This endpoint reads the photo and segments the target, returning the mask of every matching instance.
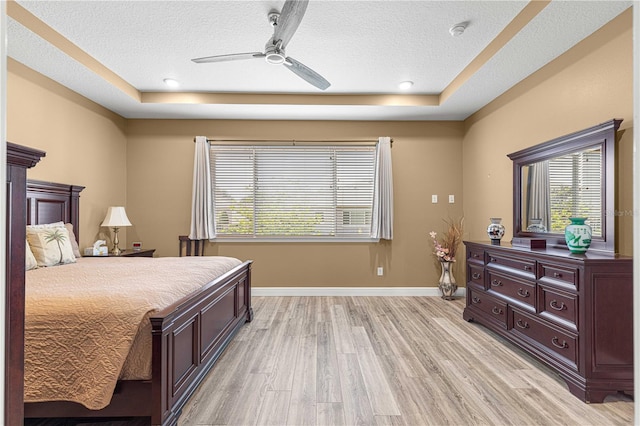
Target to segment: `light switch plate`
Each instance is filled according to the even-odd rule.
[[[432,195],[432,203],[438,203],[438,195],[434,195],[436,194]]]

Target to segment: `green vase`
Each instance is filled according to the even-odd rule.
[[[584,222],[588,219],[584,217],[573,217],[569,219],[571,223],[565,227],[565,241],[570,252],[576,254],[581,254],[585,253],[591,244],[592,232],[591,227]]]

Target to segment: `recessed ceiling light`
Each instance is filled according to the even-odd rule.
[[[398,88],[401,90],[406,90],[410,89],[413,85],[414,83],[411,81],[404,81],[398,84]]]
[[[170,78],[166,78],[163,80],[166,85],[172,88],[175,88],[179,86],[179,82],[177,80]]]

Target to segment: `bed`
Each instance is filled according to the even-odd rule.
[[[118,380],[108,405],[100,410],[90,410],[80,403],[69,401],[28,402],[31,392],[26,380],[24,414],[25,418],[48,417],[110,417],[149,416],[153,425],[167,425],[176,424],[182,408],[204,377],[244,323],[252,320],[253,312],[251,306],[251,261],[239,262],[228,267],[228,271],[206,282],[203,286],[189,290],[189,294],[148,315],[150,334],[150,377],[127,380]],[[84,187],[37,181],[26,181],[26,224],[50,223],[60,221],[73,224],[74,234],[78,238],[79,208],[79,195]],[[200,268],[192,262],[207,261],[206,257],[155,259],[129,258],[112,259],[124,266],[127,262],[141,261],[136,268],[145,271],[149,270],[148,262],[174,262],[172,268],[185,267]],[[97,263],[111,259],[79,259],[77,267],[86,267],[87,263]],[[65,268],[71,265],[63,265],[48,269]],[[18,247],[13,238],[10,245]],[[188,263],[177,267],[177,262]],[[28,285],[32,276],[27,276]],[[136,346],[138,336],[132,346]],[[101,325],[99,320],[96,327]]]

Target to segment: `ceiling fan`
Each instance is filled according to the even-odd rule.
[[[260,52],[254,52],[211,56],[192,59],[194,63],[208,63],[263,58],[269,63],[275,65],[282,64],[288,69],[309,83],[321,90],[327,89],[331,84],[319,74],[293,58],[285,55],[285,48],[297,29],[305,13],[308,4],[308,0],[286,0],[281,12],[271,11],[268,15],[269,22],[274,28],[273,36],[266,43],[264,53]]]

